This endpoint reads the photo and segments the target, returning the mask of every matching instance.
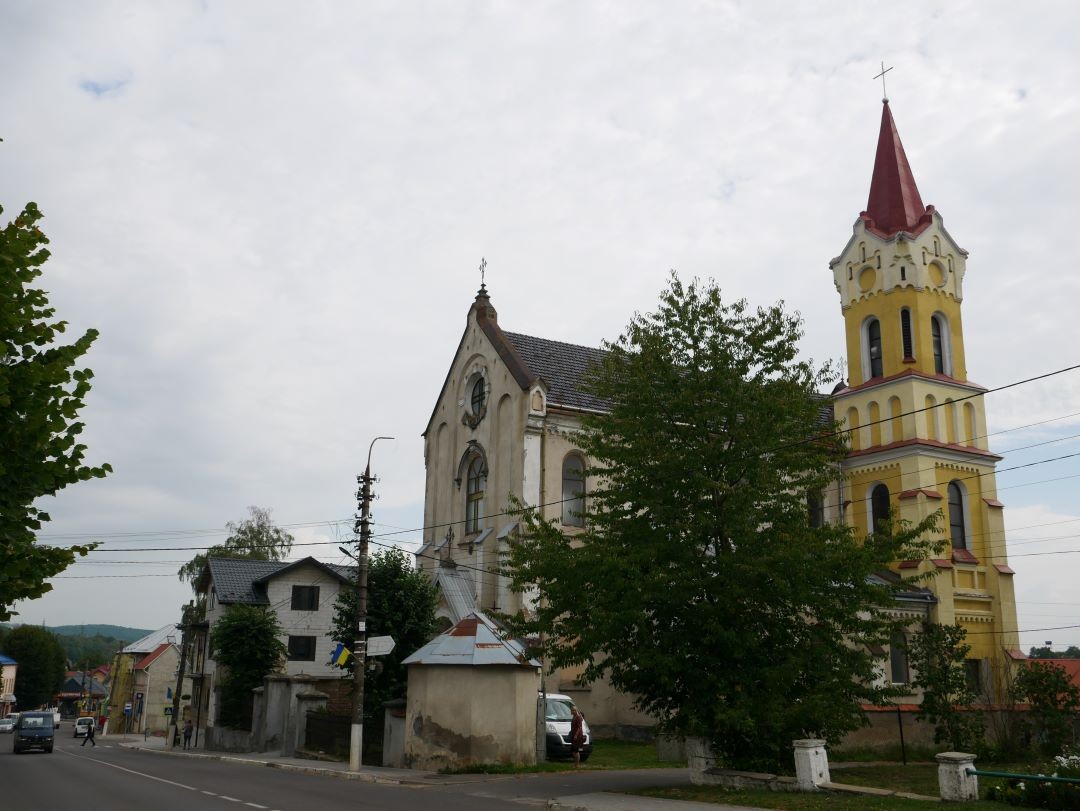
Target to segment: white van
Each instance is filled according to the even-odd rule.
[[[572,698],[563,694],[547,693],[545,711],[546,743],[547,756],[549,760],[572,759],[570,732],[572,715],[571,708],[575,706]],[[580,758],[582,764],[587,760],[592,750],[591,730],[583,716],[583,730],[585,739]]]

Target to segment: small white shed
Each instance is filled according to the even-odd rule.
[[[540,662],[528,656],[520,642],[505,638],[495,623],[481,612],[473,612],[403,661],[408,667],[408,687],[405,724],[404,759],[407,767],[422,769],[456,768],[477,763],[507,763],[530,764],[536,762],[537,697],[540,681]]]

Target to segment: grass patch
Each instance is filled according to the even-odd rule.
[[[686,768],[686,762],[662,762],[658,760],[655,744],[615,740],[597,740],[588,761],[581,766],[581,770],[615,770],[661,768]],[[439,770],[446,774],[515,774],[557,772],[575,769],[572,761],[551,761],[534,765],[496,764],[476,764],[460,768]]]
[[[659,798],[745,806],[790,811],[829,811],[833,809],[867,811],[940,811],[944,808],[939,801],[924,801],[890,797],[883,798],[824,794],[811,794],[776,792],[765,790],[733,790],[715,786],[686,786],[678,787],[645,789],[631,793]],[[967,803],[951,803],[947,806],[952,811],[1001,811],[1002,805],[988,801],[979,801]]]

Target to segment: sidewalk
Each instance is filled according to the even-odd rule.
[[[166,748],[166,739],[158,737],[140,737],[110,736],[98,739],[125,748],[181,757],[200,758],[247,765],[276,768],[301,773],[374,783],[419,786],[439,786],[486,783],[516,779],[522,775],[500,775],[478,774],[448,775],[432,772],[365,765],[360,772],[349,771],[347,763],[284,757],[275,752],[244,754],[209,752],[199,749],[187,750],[177,747],[171,750]],[[608,792],[593,792],[552,798],[546,802],[547,811],[761,811],[747,807],[662,799]]]

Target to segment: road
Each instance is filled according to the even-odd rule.
[[[254,808],[269,811],[332,811],[336,809],[407,809],[432,808],[441,811],[480,811],[504,808],[542,807],[553,797],[639,786],[686,784],[686,769],[615,772],[588,771],[499,777],[453,776],[432,778],[430,785],[388,785],[239,764],[226,761],[126,749],[118,746],[118,739],[98,738],[98,747],[84,746],[62,727],[53,754],[30,753],[14,756],[9,735],[0,736],[0,782],[5,797],[18,798],[18,807],[30,811],[38,809],[107,809],[111,811],[192,811]]]

